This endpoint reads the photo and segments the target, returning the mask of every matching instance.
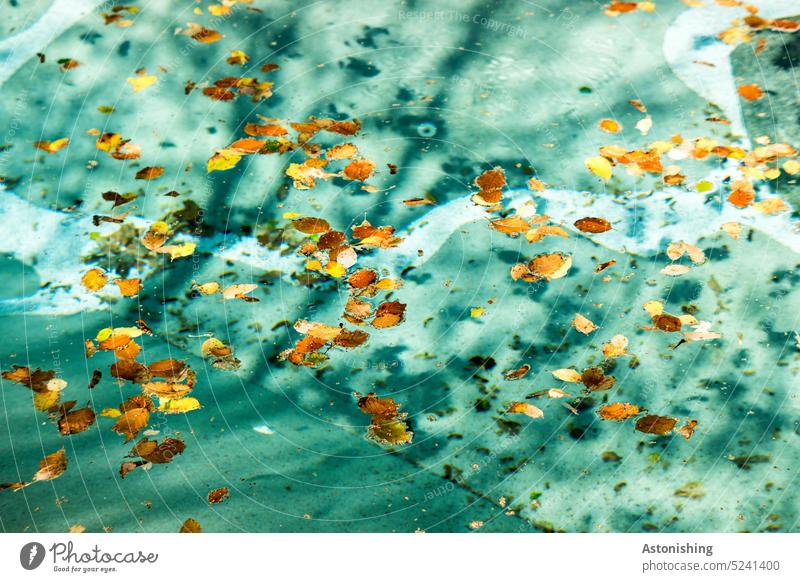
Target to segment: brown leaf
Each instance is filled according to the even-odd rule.
[[[112,428],[113,431],[125,436],[126,443],[132,440],[138,435],[140,431],[146,427],[149,421],[149,410],[146,408],[131,408],[123,412]]]
[[[389,328],[397,325],[403,321],[406,305],[397,301],[382,302],[377,308],[375,317],[370,324],[376,328]]]
[[[574,226],[582,232],[596,234],[607,232],[613,228],[610,222],[603,218],[591,217],[586,217],[575,221]]]
[[[644,433],[660,435],[664,435],[670,433],[676,424],[678,419],[671,417],[652,415],[647,415],[637,420],[635,427],[636,430]]]
[[[517,369],[504,372],[504,378],[510,381],[522,379],[531,370],[531,366],[529,364],[525,364]]]
[[[39,464],[39,471],[33,477],[32,481],[47,481],[52,480],[60,476],[66,469],[68,463],[63,446],[61,449],[45,457]]]
[[[199,522],[191,518],[189,518],[184,521],[178,533],[202,533],[202,528]]]
[[[207,498],[210,504],[216,504],[220,503],[224,501],[228,498],[229,494],[229,487],[223,487],[212,490],[208,493]]]
[[[151,180],[156,179],[162,176],[165,170],[163,167],[157,166],[152,167],[146,167],[138,171],[135,176],[136,180]]]
[[[591,367],[584,370],[581,375],[581,381],[591,392],[608,390],[613,387],[616,381],[615,376],[606,376],[600,367]]]
[[[306,234],[321,234],[330,231],[330,224],[325,220],[321,218],[305,217],[292,220],[292,224],[295,229]]]
[[[71,435],[80,433],[86,430],[94,424],[96,417],[95,412],[89,407],[83,408],[63,413],[61,417],[58,421],[58,426],[59,432],[63,435]]]

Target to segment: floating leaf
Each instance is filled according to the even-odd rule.
[[[612,175],[612,165],[607,158],[600,156],[587,158],[585,162],[587,169],[605,181],[608,181]]]
[[[578,331],[583,334],[587,335],[598,329],[598,326],[594,324],[591,320],[577,313],[572,322],[572,326]]]
[[[92,292],[100,291],[107,283],[107,278],[103,271],[97,268],[93,268],[85,273],[81,280],[82,283],[86,289]]]
[[[187,518],[184,522],[179,530],[179,533],[202,533],[202,528],[199,522],[191,518]]]
[[[53,155],[68,145],[71,141],[67,138],[61,138],[53,141],[38,141],[33,144],[35,147],[46,152]]]
[[[153,166],[151,167],[146,167],[138,171],[134,177],[138,180],[151,180],[156,179],[160,177],[164,174],[165,168],[158,166]]]
[[[638,406],[628,403],[614,403],[603,406],[596,413],[604,420],[621,421],[630,418],[639,414],[640,410]]]
[[[574,226],[582,232],[596,234],[607,232],[612,229],[612,225],[606,219],[593,217],[587,217],[575,221]]]
[[[671,417],[652,415],[647,415],[637,420],[635,427],[637,431],[650,434],[663,435],[670,433],[673,429],[678,420],[678,419]]]
[[[508,413],[515,414],[524,414],[534,419],[543,418],[544,414],[542,410],[535,406],[524,402],[513,402],[507,410]]]
[[[222,502],[226,500],[229,495],[229,491],[228,487],[220,487],[222,488],[215,489],[209,492],[207,496],[209,503],[213,504],[217,504]]]

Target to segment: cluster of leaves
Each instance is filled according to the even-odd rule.
[[[365,220],[361,224],[351,227],[354,240],[350,241],[343,231],[333,230],[327,221],[321,218],[291,216],[293,229],[310,236],[300,246],[299,253],[307,258],[305,268],[311,271],[324,273],[336,279],[346,278],[349,295],[342,318],[353,325],[383,329],[397,326],[404,320],[406,305],[398,301],[385,300],[375,308],[368,300],[383,292],[392,292],[402,286],[401,280],[389,278],[381,278],[376,270],[368,268],[362,268],[349,272],[357,264],[358,252],[395,247],[402,239],[394,235],[394,228],[390,226],[375,227]],[[369,334],[361,330],[347,330],[343,324],[335,326],[301,320],[295,324],[294,329],[304,335],[293,347],[283,352],[280,357],[296,365],[315,367],[329,358],[323,351],[336,347],[351,349],[359,346],[367,341]]]
[[[360,410],[371,417],[367,432],[367,437],[381,444],[390,445],[408,444],[412,441],[413,435],[406,422],[407,414],[399,412],[401,406],[390,397],[378,397],[374,393],[370,393],[365,396],[356,393],[357,403]]]

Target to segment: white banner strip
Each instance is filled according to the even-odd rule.
[[[3,580],[98,579],[121,581],[164,580],[170,577],[198,576],[202,580],[245,580],[257,575],[259,580],[389,581],[428,580],[494,580],[505,576],[565,580],[725,580],[800,580],[798,550],[799,534],[552,534],[105,534],[0,534],[0,569]]]

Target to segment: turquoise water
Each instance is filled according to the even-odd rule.
[[[85,358],[84,343],[105,327],[130,327],[143,318],[155,333],[141,338],[143,362],[185,358],[198,375],[193,393],[203,408],[184,414],[153,413],[147,429],[185,440],[186,451],[169,463],[118,476],[130,447],[103,416],[86,432],[66,437],[31,402],[31,391],[3,379],[0,432],[0,482],[29,481],[44,456],[64,446],[69,465],[60,478],[0,493],[0,526],[6,531],[175,531],[190,517],[208,531],[534,532],[539,531],[798,531],[797,283],[800,248],[795,232],[796,183],[790,175],[764,182],[759,197],[780,196],[790,209],[772,216],[731,208],[718,160],[680,162],[686,183],[665,197],[660,178],[630,176],[618,167],[608,183],[587,171],[584,161],[608,143],[636,149],[677,134],[750,147],[757,136],[797,146],[797,35],[761,30],[727,56],[733,84],[759,83],[768,98],[746,103],[706,71],[690,78],[677,70],[693,61],[668,41],[693,9],[680,2],[658,1],[656,11],[608,16],[596,2],[255,2],[235,4],[228,17],[209,14],[209,3],[137,2],[132,26],[105,25],[97,2],[58,3],[28,3],[2,2],[3,98],[0,104],[4,224],[0,310],[4,335],[0,368],[16,365],[53,370],[70,384],[61,397],[101,412],[139,391],[108,376],[109,353]],[[334,350],[318,369],[295,367],[277,357],[301,337],[290,327],[301,318],[337,326],[349,292],[341,279],[303,277],[305,259],[294,254],[303,236],[287,227],[286,212],[324,218],[339,231],[357,224],[391,225],[414,245],[365,253],[357,265],[379,268],[405,283],[389,297],[407,305],[404,323],[386,330],[371,329],[368,344],[349,351]],[[351,141],[377,165],[370,192],[341,177],[322,181],[312,190],[296,190],[284,170],[307,157],[301,152],[245,157],[234,169],[206,174],[206,159],[238,138],[257,115],[288,121],[359,118],[364,128]],[[503,166],[517,205],[528,198],[570,233],[534,244],[493,231],[467,198],[478,174]],[[170,262],[131,242],[126,250],[97,241],[120,226],[91,224],[92,215],[111,213],[103,191],[137,192],[127,223],[137,228],[163,218],[199,243],[195,255]],[[368,421],[352,393],[393,397],[407,414],[414,442],[391,447],[366,439]],[[631,402],[652,413],[699,421],[690,441],[676,434],[657,437],[634,431],[635,421],[601,422],[595,410],[610,402]],[[629,338],[628,353],[603,365],[617,380],[614,389],[575,400],[581,386],[557,381],[552,370],[602,365],[602,345],[618,333]],[[668,313],[693,315],[722,337],[671,348],[679,337],[641,328],[652,323],[641,305],[659,299]],[[91,265],[123,277],[141,272],[144,288],[137,298],[100,299],[81,288],[80,277]],[[568,252],[574,261],[568,276],[545,283],[512,282],[509,268],[542,252]],[[273,81],[272,96],[255,104],[244,94],[227,103],[208,99],[201,89],[228,75]],[[680,277],[663,276],[668,242],[696,243],[709,259]],[[193,295],[192,282],[257,283],[256,303]],[[143,148],[140,160],[119,161],[96,148],[92,129],[120,134]],[[234,347],[240,370],[218,370],[200,352],[209,333]],[[585,236],[571,227],[576,217],[606,215],[615,225],[609,235]],[[219,31],[225,38],[207,45],[175,31],[193,21]],[[515,400],[537,404],[545,413],[542,419],[504,413]],[[695,50],[719,44],[711,27],[686,34]],[[136,94],[127,80],[143,68],[158,81]],[[69,136],[70,146],[50,155],[30,144]],[[722,215],[742,221],[739,241],[718,230]],[[600,327],[588,337],[569,326],[578,312]],[[574,398],[525,400],[526,394],[559,387]],[[634,127],[644,116],[629,101],[642,100],[653,123],[647,136]],[[137,182],[133,174],[147,166],[164,166],[161,179]],[[522,381],[505,381],[502,373],[527,363],[533,368]],[[611,136],[595,126],[602,118],[616,118],[624,130]],[[211,506],[207,492],[227,485],[228,500]],[[257,258],[236,251],[256,238],[264,244]],[[244,67],[225,62],[234,49],[252,57]],[[523,190],[533,174],[548,185],[543,193]],[[438,205],[407,206],[404,199],[431,197]],[[726,9],[720,23],[745,15],[742,9]],[[699,193],[694,185],[705,178],[714,183],[710,193]],[[595,264],[614,259],[615,266],[595,276]],[[784,2],[755,2],[766,10],[784,10]],[[96,368],[104,373],[96,388],[86,388]],[[61,71],[60,59],[77,59],[79,67]],[[327,148],[341,136],[324,134],[317,140]],[[705,121],[720,112],[732,125]],[[265,62],[281,66],[271,73],[258,71]],[[757,56],[753,50],[762,37],[768,44]]]

